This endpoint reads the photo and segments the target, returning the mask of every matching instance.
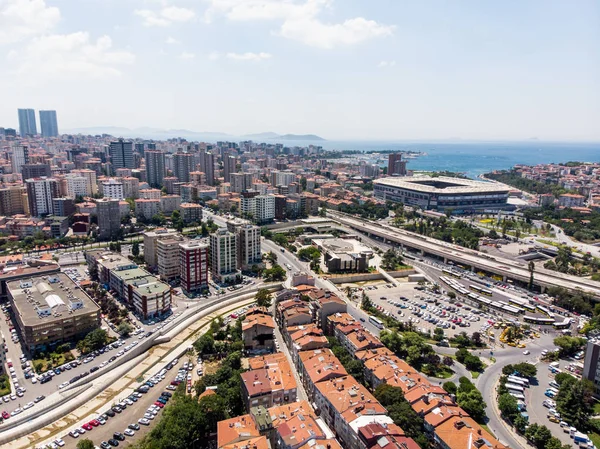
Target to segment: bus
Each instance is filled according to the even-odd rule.
[[[514,397],[518,400],[524,401],[525,400],[525,396],[522,393],[514,392],[509,391],[509,394]]]
[[[461,275],[450,270],[443,269],[442,272],[447,275],[458,279],[462,278],[462,275]]]
[[[532,305],[526,300],[515,298],[509,298],[509,303],[516,306],[524,309],[527,311],[531,312],[535,312],[536,308]]]
[[[473,285],[470,285],[469,288],[474,291],[486,296],[492,296],[492,291],[488,289],[481,287]]]
[[[369,322],[376,326],[377,328],[382,329],[384,328],[383,322],[374,316],[369,316]]]
[[[516,392],[523,394],[525,389],[523,386],[516,384],[512,383],[508,383],[505,385],[509,392],[513,391]]]
[[[538,325],[553,325],[555,321],[553,318],[543,318],[527,316],[524,316],[523,318],[525,322]]]
[[[529,381],[526,379],[517,376],[511,375],[510,374],[507,378],[508,383],[519,385],[525,387],[529,387]]]
[[[567,317],[561,322],[556,321],[553,325],[555,329],[569,329],[572,323],[572,319]]]
[[[543,314],[549,317],[549,318],[553,318],[554,316],[554,314],[547,308],[538,304],[536,304],[536,309]]]

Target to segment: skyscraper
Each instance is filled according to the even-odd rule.
[[[193,155],[190,153],[176,153],[173,157],[173,170],[174,174],[180,182],[184,182],[186,183],[190,181],[190,172],[194,171],[193,160]]]
[[[238,264],[242,271],[250,271],[253,266],[263,267],[262,261],[261,242],[261,227],[249,224],[245,224],[237,227],[236,231],[238,243]]]
[[[223,168],[224,182],[230,182],[230,175],[237,172],[237,157],[229,155],[225,155],[223,159]]]
[[[201,172],[205,173],[206,177],[206,181],[207,185],[214,186],[214,157],[212,153],[208,153],[204,150],[202,150],[199,155],[199,163]]]
[[[150,186],[156,188],[162,187],[163,183],[163,179],[165,176],[165,153],[161,151],[151,151],[149,150],[145,152],[146,172],[146,179]]]
[[[110,145],[109,151],[112,163],[113,170],[120,168],[134,168],[133,151],[133,143],[125,141],[122,138],[117,141],[111,142]]]
[[[58,135],[57,115],[55,110],[40,110],[39,113],[40,121],[41,133],[43,137],[57,137]]]
[[[391,153],[388,157],[388,167],[387,176],[406,176],[406,161],[402,161],[402,153]]]
[[[45,215],[53,214],[53,199],[59,197],[58,186],[56,179],[50,178],[32,178],[25,181],[27,192],[30,211],[31,216],[37,217]]]
[[[96,202],[97,209],[99,233],[98,237],[101,239],[112,239],[116,237],[120,229],[121,224],[119,206],[119,200],[104,198]]]
[[[37,135],[37,129],[34,109],[18,109],[19,129],[21,137],[25,137],[28,135]]]
[[[180,252],[180,259],[179,263],[181,284],[182,289],[187,293],[197,292],[208,287],[209,259],[209,254],[208,245],[202,243],[197,240],[194,240],[179,244]]]

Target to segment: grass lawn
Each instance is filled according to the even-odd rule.
[[[592,441],[595,447],[599,447],[600,443],[600,435],[597,433],[587,433],[588,436]]]
[[[487,424],[481,424],[480,422],[480,426],[485,430],[491,435],[495,437],[494,433],[491,430],[488,426]]]
[[[50,364],[54,367],[60,366],[64,364],[66,362],[65,355],[66,354],[60,354],[58,358],[56,358],[54,363],[52,360],[40,359],[35,359],[33,360],[33,364],[34,370],[38,363],[42,363],[42,367],[40,371],[35,371],[38,372],[43,372],[48,370],[48,365]]]
[[[477,371],[471,371],[471,374],[473,379],[477,379],[481,373]]]
[[[600,415],[600,402],[595,402],[593,409],[594,415]]]
[[[433,377],[441,379],[446,379],[451,377],[454,373],[451,369],[447,368],[444,368],[437,372],[435,376],[431,376]]]
[[[0,377],[0,396],[3,396],[11,393],[9,379],[8,375],[3,375],[1,376]]]

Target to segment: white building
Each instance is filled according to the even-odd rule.
[[[211,271],[214,282],[228,283],[237,281],[241,276],[240,272],[237,268],[237,236],[225,229],[220,229],[210,235],[210,249]]]
[[[101,183],[102,192],[104,197],[108,198],[121,200],[125,198],[124,195],[123,183],[111,178]]]
[[[136,199],[135,202],[135,210],[136,216],[149,220],[160,212],[160,200],[156,199]]]
[[[91,195],[91,190],[89,190],[88,180],[84,177],[70,174],[65,177],[67,192],[67,197],[71,198],[75,198],[78,196],[82,196],[82,197]]]
[[[13,173],[21,173],[22,166],[27,163],[29,163],[29,154],[28,147],[20,145],[13,147],[12,160],[12,165]]]
[[[71,173],[72,174],[83,177],[86,179],[88,191],[92,194],[98,193],[98,189],[96,173],[94,170],[86,169],[81,169],[79,170],[72,170]]]
[[[236,227],[236,230],[238,242],[238,264],[242,271],[250,271],[254,265],[258,266],[262,266],[261,239],[261,231],[259,226],[247,224]]]
[[[275,195],[267,195],[247,196],[241,195],[241,213],[251,218],[255,223],[260,224],[268,223],[274,220],[275,216]]]
[[[168,282],[178,279],[180,275],[180,244],[184,238],[178,235],[174,235],[163,239],[159,239],[157,243],[158,269],[158,273],[161,279]]]

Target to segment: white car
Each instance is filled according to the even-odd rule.
[[[69,382],[64,382],[57,387],[60,389],[62,389],[68,386],[69,384]]]
[[[65,446],[65,442],[60,438],[57,438],[54,442],[57,446],[61,447]]]
[[[23,406],[24,411],[25,410],[26,410],[33,407],[34,405],[33,401],[28,403]]]
[[[135,435],[135,432],[131,429],[127,428],[129,429],[125,429],[123,433],[126,435],[131,437]]]

